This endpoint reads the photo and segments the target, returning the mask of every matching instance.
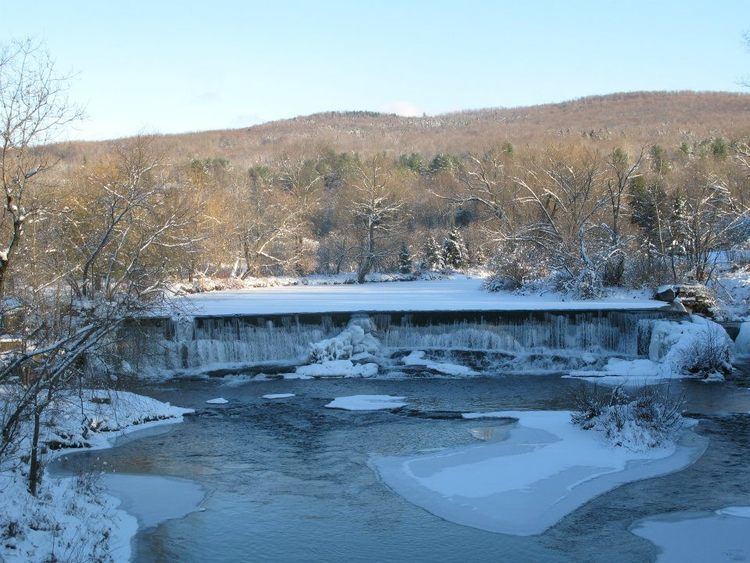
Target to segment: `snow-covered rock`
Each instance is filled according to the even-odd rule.
[[[412,366],[423,366],[434,371],[448,375],[457,376],[477,375],[477,372],[466,366],[450,363],[433,361],[425,358],[425,351],[413,351],[402,359],[402,364]]]
[[[708,319],[693,314],[689,320],[681,321],[660,320],[651,322],[651,337],[649,343],[648,358],[631,359],[619,358],[610,358],[604,366],[598,369],[581,369],[572,371],[565,377],[580,378],[604,384],[631,385],[657,383],[662,380],[667,379],[699,376],[707,381],[723,381],[723,374],[730,372],[735,345],[722,326]]]
[[[350,360],[332,360],[297,367],[294,375],[301,376],[298,378],[325,377],[374,377],[378,372],[378,365],[374,363],[355,364]]]
[[[356,411],[391,410],[400,408],[407,405],[403,401],[406,397],[383,395],[355,395],[336,398],[325,406],[326,408]]]
[[[375,329],[374,321],[367,317],[358,317],[351,320],[346,328],[337,336],[311,344],[309,357],[312,362],[323,363],[321,362],[349,359],[362,354],[371,354],[377,352],[380,347],[380,343],[373,333]]]

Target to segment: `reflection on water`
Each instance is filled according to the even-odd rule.
[[[367,465],[369,454],[392,455],[502,438],[503,425],[450,417],[450,412],[522,409],[558,409],[570,407],[570,392],[582,383],[551,376],[453,379],[275,381],[253,382],[237,387],[220,387],[216,381],[183,382],[143,390],[154,397],[199,411],[166,433],[128,442],[115,449],[71,457],[67,465],[92,465],[102,470],[179,477],[197,482],[208,492],[202,510],[139,532],[135,553],[138,561],[231,561],[264,560],[389,561],[499,561],[581,561],[596,560],[641,561],[655,559],[656,547],[627,531],[634,521],[651,515],[680,510],[713,510],[724,506],[750,504],[750,418],[743,413],[750,411],[750,392],[731,384],[671,383],[673,392],[686,395],[689,412],[700,413],[702,421],[696,431],[711,438],[707,452],[696,464],[679,473],[624,486],[586,504],[539,537],[517,537],[495,534],[448,523],[404,501],[385,487]],[[404,412],[345,412],[322,408],[332,397],[358,394],[387,394],[408,397],[409,406],[441,415],[423,418]],[[262,400],[263,394],[290,392],[298,396],[284,401]],[[204,401],[218,394],[230,400],[226,405],[206,405]]]

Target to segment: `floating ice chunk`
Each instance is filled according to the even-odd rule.
[[[388,410],[396,409],[406,406],[406,403],[402,402],[406,397],[383,395],[355,395],[336,398],[324,406],[327,408],[357,411]]]
[[[225,404],[229,402],[227,399],[223,398],[213,398],[215,399],[211,399],[204,401],[208,404]]]
[[[374,457],[371,461],[386,485],[407,500],[446,520],[493,532],[527,536],[542,533],[566,515],[593,498],[625,483],[677,471],[693,463],[705,450],[706,440],[689,431],[682,431],[678,444],[636,452],[608,445],[598,433],[581,429],[571,423],[569,411],[510,411],[491,413],[470,413],[465,418],[493,417],[518,419],[517,425],[510,428],[508,440],[448,449],[433,453],[408,456]]]
[[[659,548],[658,562],[675,563],[717,561],[750,561],[750,507],[728,507],[712,513],[681,512],[664,514],[639,521],[631,528],[631,532],[652,542]]]
[[[296,396],[294,393],[280,393],[278,394],[267,394],[262,396],[262,398],[267,399],[279,399],[290,398]]]
[[[466,366],[449,363],[437,362],[426,359],[424,351],[413,351],[401,360],[405,365],[418,366],[423,366],[443,374],[450,375],[477,375],[477,372]]]
[[[305,377],[372,377],[378,373],[378,365],[374,363],[355,364],[350,360],[330,360],[319,363],[301,366],[296,369],[295,374]]]
[[[717,510],[716,513],[722,515],[726,515],[745,518],[750,518],[750,506],[736,506],[732,507],[728,507],[721,509]]]

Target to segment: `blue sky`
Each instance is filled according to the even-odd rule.
[[[76,138],[105,138],[144,132],[173,132],[234,127],[326,110],[361,109],[421,114],[493,106],[516,106],[558,101],[595,94],[635,90],[744,90],[737,82],[750,73],[750,54],[743,44],[742,33],[750,28],[750,0],[682,1],[439,1],[240,1],[218,0],[153,1],[0,0],[0,41],[30,36],[44,41],[61,69],[75,71],[71,97],[86,108],[87,118],[69,135]]]

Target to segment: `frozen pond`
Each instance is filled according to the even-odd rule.
[[[689,410],[703,419],[695,432],[709,439],[707,452],[684,471],[621,486],[586,503],[540,535],[521,537],[490,532],[445,521],[392,493],[369,465],[374,456],[398,456],[481,443],[501,443],[507,433],[507,420],[462,419],[451,413],[534,409],[555,410],[570,408],[569,393],[583,383],[554,376],[498,376],[491,377],[439,378],[258,381],[236,386],[224,385],[219,381],[183,381],[139,390],[156,398],[196,409],[197,414],[161,433],[129,441],[114,449],[69,457],[67,469],[91,466],[110,473],[157,475],[194,482],[205,494],[201,509],[138,531],[134,553],[137,561],[236,561],[240,560],[413,561],[581,561],[590,560],[643,561],[656,560],[658,546],[630,531],[636,522],[665,513],[691,511],[711,512],[724,507],[750,505],[750,403],[749,381],[711,385],[692,382],[671,382],[673,392],[686,394]],[[395,411],[352,411],[324,408],[333,398],[360,395],[405,397],[406,408]],[[295,394],[282,400],[262,398],[266,395]],[[208,399],[225,397],[225,404],[205,404]]]
[[[561,300],[560,295],[522,296],[512,293],[490,293],[482,290],[483,279],[450,279],[446,280],[330,285],[289,286],[213,292],[192,295],[179,299],[190,313],[198,315],[247,315],[368,311],[440,311],[487,310],[506,311],[529,310],[595,310],[618,309],[652,309],[665,307],[665,303],[644,298],[625,295],[593,301]]]

